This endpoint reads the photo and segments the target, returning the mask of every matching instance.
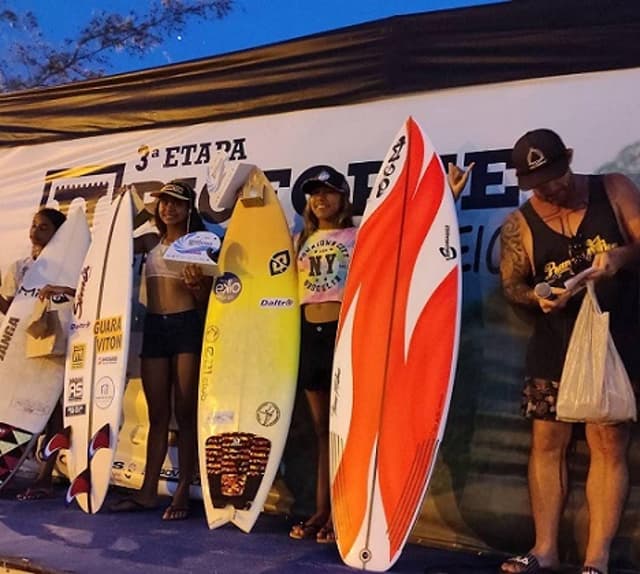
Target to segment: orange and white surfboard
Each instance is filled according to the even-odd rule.
[[[455,373],[459,336],[461,301],[460,243],[456,210],[440,158],[415,121],[409,117],[393,141],[374,184],[360,226],[343,298],[334,361],[330,420],[331,440],[330,447],[331,493],[334,525],[341,557],[347,565],[366,571],[385,571],[397,561],[421,508],[444,430]]]

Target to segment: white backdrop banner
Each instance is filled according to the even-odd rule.
[[[463,319],[458,372],[445,440],[423,511],[413,536],[437,545],[527,551],[532,539],[526,480],[529,427],[519,415],[524,347],[528,329],[501,297],[498,280],[499,228],[506,214],[527,198],[517,188],[509,153],[515,140],[527,130],[543,127],[555,129],[574,151],[573,169],[577,172],[621,171],[640,182],[640,115],[638,111],[640,68],[429,92],[359,104],[159,130],[136,131],[0,150],[1,197],[2,201],[0,267],[3,273],[12,261],[29,253],[28,231],[32,215],[41,204],[66,210],[72,205],[85,205],[90,222],[122,184],[133,185],[152,210],[150,193],[174,177],[192,181],[197,192],[199,209],[211,230],[225,223],[231,213],[212,211],[205,183],[208,163],[217,149],[226,152],[230,161],[250,162],[263,169],[276,188],[293,230],[299,226],[304,200],[300,187],[311,167],[327,164],[347,174],[356,214],[361,214],[381,161],[399,127],[410,114],[419,122],[445,160],[461,166],[476,163],[469,185],[458,204],[463,266]],[[563,534],[563,558],[576,562],[585,549],[584,487],[588,454],[582,441],[575,450],[572,466],[576,479],[569,500],[569,514]],[[640,567],[640,556],[628,549],[640,548],[637,518],[640,502],[640,451],[636,425],[631,453],[631,493],[613,555],[626,564]],[[144,420],[129,416],[135,409],[131,406],[121,434],[122,445],[113,471],[120,470],[119,483],[139,484],[144,461],[131,455],[134,450],[144,456]],[[313,443],[304,444],[295,432],[299,444],[292,444],[285,456],[288,483],[302,513],[309,480],[308,455]],[[170,460],[162,476],[175,481],[176,467]]]
[[[70,204],[85,203],[90,218],[121,184],[134,184],[143,196],[172,178],[192,179],[199,194],[199,206],[209,224],[224,223],[230,213],[212,213],[204,186],[207,163],[217,149],[225,151],[231,161],[251,162],[264,170],[275,185],[293,228],[305,200],[299,188],[309,168],[323,163],[345,172],[351,185],[356,213],[361,213],[380,162],[394,134],[407,116],[412,114],[445,157],[463,165],[475,160],[476,164],[471,183],[459,205],[466,276],[473,280],[495,275],[496,251],[495,231],[505,214],[522,200],[509,165],[511,144],[526,130],[538,127],[552,127],[576,150],[574,164],[575,171],[593,171],[613,163],[622,170],[638,169],[629,153],[640,139],[640,115],[636,112],[640,69],[634,69],[440,91],[350,106],[315,109],[291,113],[169,129],[130,132],[0,150],[0,172],[3,184],[0,190],[5,215],[0,222],[0,232],[4,245],[0,257],[0,269],[27,251],[29,219],[40,204],[67,209]]]

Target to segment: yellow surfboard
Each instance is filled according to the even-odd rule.
[[[286,439],[294,402],[298,363],[299,339],[299,306],[297,294],[297,278],[292,241],[284,214],[275,192],[262,172],[255,169],[240,192],[240,197],[234,209],[218,260],[221,273],[214,281],[208,307],[201,362],[198,413],[199,462],[204,504],[209,528],[217,528],[229,521],[248,533],[257,519],[276,474]]]

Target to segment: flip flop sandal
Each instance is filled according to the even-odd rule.
[[[322,544],[331,544],[336,542],[335,534],[332,526],[328,525],[324,525],[323,527],[318,530],[316,537],[316,542]]]
[[[599,569],[592,566],[585,565],[582,570],[580,574],[604,574],[604,572]]]
[[[52,488],[36,487],[31,487],[21,492],[16,495],[17,500],[22,501],[33,501],[54,498],[55,494]]]
[[[176,521],[185,520],[189,518],[190,512],[188,507],[184,507],[169,505],[165,510],[162,517],[162,521]]]
[[[511,574],[541,574],[554,572],[554,570],[541,566],[536,556],[528,552],[526,555],[515,556],[506,560],[502,565],[500,569],[500,573]],[[513,573],[502,568],[505,565],[511,565],[521,568]]]
[[[289,532],[289,536],[294,539],[298,540],[311,539],[315,539],[318,533],[321,529],[321,525],[317,524],[311,524],[301,521],[293,526]]]

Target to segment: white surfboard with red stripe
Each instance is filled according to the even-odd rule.
[[[101,508],[108,490],[121,421],[130,333],[133,249],[133,210],[131,192],[127,191],[114,198],[97,222],[93,240],[85,259],[76,291],[73,320],[69,336],[65,373],[63,398],[65,433],[55,436],[48,447],[52,452],[57,447],[68,448],[67,465],[71,484],[67,493],[68,504],[74,499],[86,513],[96,513]]]
[[[377,176],[360,226],[343,298],[334,362],[330,420],[331,486],[333,517],[341,557],[347,565],[366,571],[385,571],[396,562],[419,513],[444,430],[455,373],[459,335],[461,300],[460,242],[455,205],[440,158],[413,118],[408,119],[394,140]]]

